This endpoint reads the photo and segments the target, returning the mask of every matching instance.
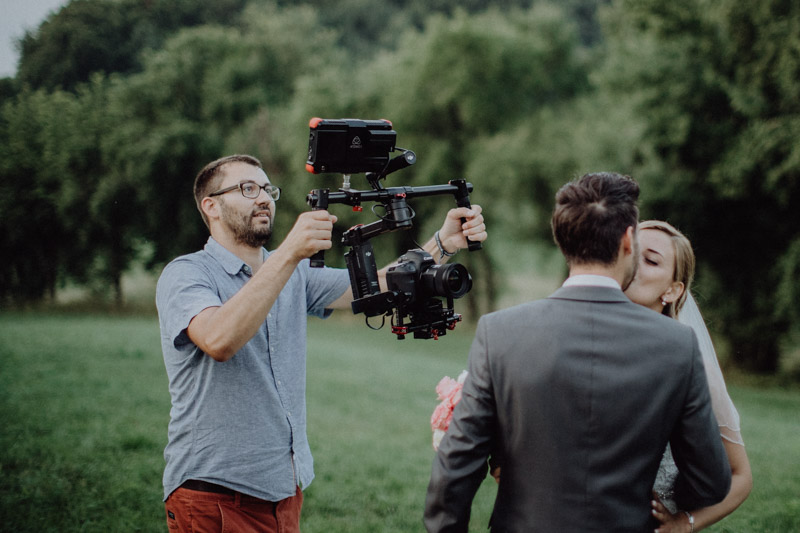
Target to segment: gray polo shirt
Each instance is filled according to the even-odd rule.
[[[156,297],[161,333],[161,341],[172,403],[165,456],[166,466],[163,479],[165,500],[186,479],[206,480],[262,499],[277,501],[294,495],[298,485],[304,488],[313,480],[313,462],[306,435],[305,371],[306,357],[306,315],[326,318],[332,311],[325,308],[350,288],[349,276],[345,269],[310,268],[308,260],[302,260],[281,292],[258,333],[227,362],[218,362],[206,355],[188,339],[186,330],[191,319],[204,309],[221,305],[241,289],[252,276],[249,266],[210,237],[203,250],[177,258],[164,268],[157,285]]]

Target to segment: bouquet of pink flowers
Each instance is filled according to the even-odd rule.
[[[436,391],[439,399],[441,401],[434,411],[431,417],[431,427],[433,431],[433,446],[435,450],[438,450],[439,445],[449,426],[455,406],[461,399],[463,385],[468,373],[465,369],[461,373],[456,380],[446,376],[442,378],[436,387]]]

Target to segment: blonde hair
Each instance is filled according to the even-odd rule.
[[[683,306],[690,291],[695,271],[695,256],[690,242],[686,236],[667,222],[656,220],[649,220],[638,223],[638,230],[658,230],[669,236],[672,243],[675,255],[675,262],[673,276],[673,281],[683,282],[684,290],[678,299],[665,305],[662,313],[673,318],[677,318]]]

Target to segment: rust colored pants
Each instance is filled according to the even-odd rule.
[[[181,487],[175,490],[165,502],[168,529],[170,533],[300,533],[299,521],[304,495],[298,486],[295,496],[276,502],[263,500],[236,492],[228,494],[192,490]]]

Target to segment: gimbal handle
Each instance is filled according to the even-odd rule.
[[[454,193],[458,207],[462,207],[471,208],[471,205],[469,197],[469,193],[472,189],[472,186],[462,179],[452,180],[448,183],[457,187],[459,192]],[[469,251],[473,251],[482,249],[481,243],[477,241],[472,241],[467,238],[468,248]],[[466,222],[466,218],[462,216],[461,220],[462,224]]]
[[[317,189],[317,200],[312,207],[312,210],[325,210],[328,206],[328,199],[329,189]],[[320,268],[324,267],[324,250],[320,250],[311,256],[310,261],[310,266],[314,268]]]

